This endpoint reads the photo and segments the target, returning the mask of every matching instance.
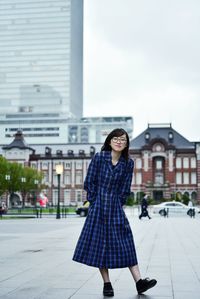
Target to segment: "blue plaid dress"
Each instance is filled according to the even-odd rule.
[[[128,221],[122,207],[125,202],[127,197],[130,193],[130,189],[132,178],[134,164],[131,158],[128,162],[121,156],[116,166],[113,167],[111,159],[111,152],[107,151],[104,151],[96,154],[90,163],[84,184],[84,188],[87,192],[87,199],[90,203],[89,211],[81,233],[74,253],[73,260],[81,263],[100,268],[121,268],[137,265],[137,259],[133,237]]]

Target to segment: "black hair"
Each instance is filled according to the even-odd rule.
[[[101,151],[111,151],[112,149],[110,145],[111,139],[114,137],[119,137],[123,135],[126,135],[126,146],[122,152],[122,156],[128,161],[129,155],[129,138],[128,134],[124,129],[120,128],[117,128],[115,129],[109,133],[105,140],[105,141],[101,149]]]

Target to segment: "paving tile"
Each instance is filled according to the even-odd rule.
[[[87,299],[103,299],[102,291],[103,283],[101,276],[97,268],[86,266],[72,261],[73,252],[85,219],[77,217],[69,218],[59,221],[52,219],[38,219],[14,221],[13,220],[1,221],[0,245],[0,299]],[[144,277],[157,278],[158,284],[143,295],[137,295],[134,281],[128,269],[110,269],[110,276],[115,292],[115,299],[183,299],[187,298],[195,299],[200,298],[200,266],[199,253],[200,249],[199,236],[200,218],[193,221],[185,217],[176,217],[165,219],[156,217],[150,221],[139,221],[135,215],[129,213],[129,219],[134,235],[141,274]]]
[[[198,292],[193,292],[195,291],[189,292],[183,291],[185,292],[175,292],[174,295],[174,299],[189,299],[187,298],[195,299],[199,299],[200,297],[200,293]]]

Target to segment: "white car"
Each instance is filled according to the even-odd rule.
[[[195,213],[200,213],[200,209],[196,207],[190,207],[180,202],[174,201],[170,201],[172,202],[164,202],[160,204],[156,205],[153,206],[153,213],[158,213],[162,216],[165,216],[167,212],[169,214],[167,215],[174,214],[179,214],[179,213],[187,215],[188,210],[192,209],[190,208],[195,209]]]

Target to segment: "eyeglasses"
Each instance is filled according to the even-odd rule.
[[[126,138],[120,137],[113,137],[112,140],[114,143],[121,142],[119,143],[125,144],[127,142]]]

